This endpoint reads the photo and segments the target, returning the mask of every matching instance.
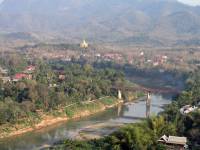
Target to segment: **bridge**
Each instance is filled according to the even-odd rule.
[[[156,89],[143,87],[143,86],[127,87],[120,86],[116,86],[112,88],[118,91],[118,99],[122,99],[122,91],[140,92],[145,92],[146,94],[146,116],[147,118],[150,117],[151,101],[151,93],[167,94],[168,93],[179,94],[180,92],[179,90],[170,88],[160,88]]]
[[[168,93],[179,94],[181,91],[177,89],[165,87],[161,88],[149,88],[141,86],[133,86],[135,87],[127,86],[126,87],[120,86],[113,86],[113,90],[114,89],[122,91],[126,91],[137,92],[141,91],[139,92],[152,93],[153,93],[167,94]]]

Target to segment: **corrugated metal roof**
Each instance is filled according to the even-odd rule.
[[[164,135],[157,141],[162,142],[163,142],[167,144],[183,145],[186,145],[187,141],[187,138],[185,137],[169,136],[168,138],[166,135]]]
[[[185,145],[187,142],[187,138],[185,137],[179,137],[173,136],[169,136],[168,141],[167,139],[167,143],[176,144]]]

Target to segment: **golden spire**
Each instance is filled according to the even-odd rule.
[[[81,48],[88,48],[89,45],[84,39],[80,45]]]

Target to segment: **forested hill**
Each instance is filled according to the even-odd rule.
[[[110,42],[123,44],[148,45],[162,46],[171,45],[199,45],[200,25],[200,7],[191,7],[178,2],[175,0],[111,0],[75,0],[22,0],[18,1],[14,0],[5,0],[0,6],[0,31],[4,32],[24,32],[35,33],[39,39],[71,39],[75,40],[85,38],[100,42]]]

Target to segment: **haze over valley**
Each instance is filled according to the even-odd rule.
[[[84,38],[97,43],[119,43],[123,45],[156,46],[177,46],[200,45],[199,41],[200,33],[200,6],[192,7],[173,0],[108,0],[110,1],[104,0],[61,0],[57,1],[53,0],[5,0],[0,5],[0,28],[1,38],[6,38],[23,39],[43,41],[57,41],[61,40],[66,41],[79,41]]]
[[[0,0],[0,150],[200,150],[200,145],[200,9],[200,0]]]

